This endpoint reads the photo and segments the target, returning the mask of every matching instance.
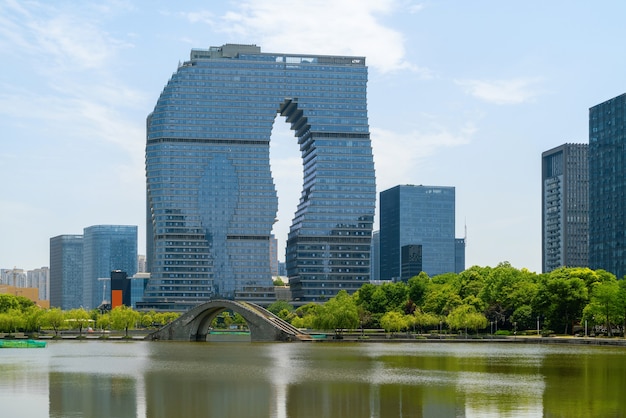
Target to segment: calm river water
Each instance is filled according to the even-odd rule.
[[[0,417],[221,417],[342,417],[626,417],[626,347],[613,347],[495,343],[239,343],[197,343],[123,341],[51,341],[45,349],[0,349]]]

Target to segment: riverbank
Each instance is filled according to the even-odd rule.
[[[358,343],[466,343],[487,344],[491,343],[544,344],[563,344],[609,346],[626,346],[626,339],[622,338],[559,336],[531,336],[527,335],[519,336],[484,335],[480,336],[471,335],[466,338],[464,335],[436,334],[423,335],[419,334],[397,334],[393,335],[386,333],[344,333],[339,340],[332,333],[326,334],[319,332],[312,332],[313,342],[338,343],[347,342]],[[80,335],[76,333],[64,333],[57,336],[50,334],[31,335],[22,333],[8,334],[0,333],[0,339],[23,339],[71,341],[76,340],[95,340],[110,341],[129,340],[142,341],[151,331],[134,330],[127,336],[120,334],[84,333]],[[212,340],[219,341],[219,337]]]
[[[388,334],[384,335],[376,335],[346,334],[340,339],[336,339],[329,335],[323,339],[314,339],[314,341],[337,342],[385,342],[408,343],[468,343],[487,344],[496,342],[501,343],[536,344],[564,344],[610,346],[626,346],[626,339],[622,338],[588,337],[562,336],[497,336],[493,335],[473,336],[469,337],[445,334],[415,335],[412,334],[408,336],[399,334],[392,336]]]

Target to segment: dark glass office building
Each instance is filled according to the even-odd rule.
[[[429,276],[452,272],[460,272],[464,270],[465,240],[457,241],[455,237],[455,187],[400,185],[380,193],[380,280],[406,280],[424,270]]]
[[[626,134],[625,130],[626,108],[626,93],[589,108],[589,267],[593,269],[604,269],[614,274],[621,279],[626,275]]]
[[[83,303],[83,235],[62,235],[50,238],[50,306],[67,310],[79,308]]]
[[[546,273],[563,266],[574,267],[588,267],[589,201],[589,178],[588,145],[567,143],[542,153],[542,271]]]
[[[287,270],[294,299],[304,302],[325,300],[343,289],[352,292],[369,280],[370,246],[375,204],[375,176],[368,122],[366,96],[367,70],[364,57],[263,53],[258,46],[228,44],[204,50],[192,49],[190,60],[182,63],[166,85],[147,121],[146,169],[147,181],[147,242],[148,264],[151,275],[142,306],[154,308],[185,309],[214,297],[261,301],[273,299],[270,259],[270,239],[277,212],[277,196],[270,168],[269,141],[277,114],[284,116],[294,132],[294,147],[299,146],[303,164],[303,183],[300,197],[287,240],[286,256]]]

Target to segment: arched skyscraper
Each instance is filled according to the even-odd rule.
[[[294,147],[299,145],[303,163],[303,187],[287,240],[286,261],[293,296],[296,301],[323,301],[343,289],[351,293],[369,280],[371,237],[376,199],[374,167],[367,114],[367,68],[363,57],[262,53],[258,46],[229,44],[205,50],[192,50],[190,60],[180,65],[167,84],[147,122],[146,166],[147,184],[147,242],[148,264],[151,274],[142,307],[185,309],[215,296],[261,302],[271,300],[270,238],[277,211],[277,196],[270,168],[269,143],[273,124],[278,114],[285,116],[295,135]]]

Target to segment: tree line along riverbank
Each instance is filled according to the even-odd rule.
[[[623,336],[626,323],[626,282],[603,270],[593,270],[586,268],[560,268],[544,275],[513,267],[508,263],[502,263],[495,267],[472,267],[459,274],[451,273],[430,277],[423,272],[405,282],[388,283],[377,285],[366,283],[351,295],[344,291],[321,303],[309,303],[296,307],[286,301],[278,301],[268,306],[269,310],[298,328],[322,330],[340,338],[343,329],[383,329],[389,336],[404,333],[424,335],[444,335],[463,334],[477,338],[481,335],[508,337],[566,335],[582,337],[608,337]],[[153,330],[177,318],[179,313],[138,312],[126,307],[118,307],[109,312],[91,311],[76,309],[64,312],[57,308],[42,310],[26,298],[0,294],[0,332],[51,332],[56,335],[64,331],[75,331],[89,335],[89,329],[121,332],[126,336],[134,329]],[[215,321],[214,326],[222,328],[245,327],[245,321],[236,313],[223,312]]]

